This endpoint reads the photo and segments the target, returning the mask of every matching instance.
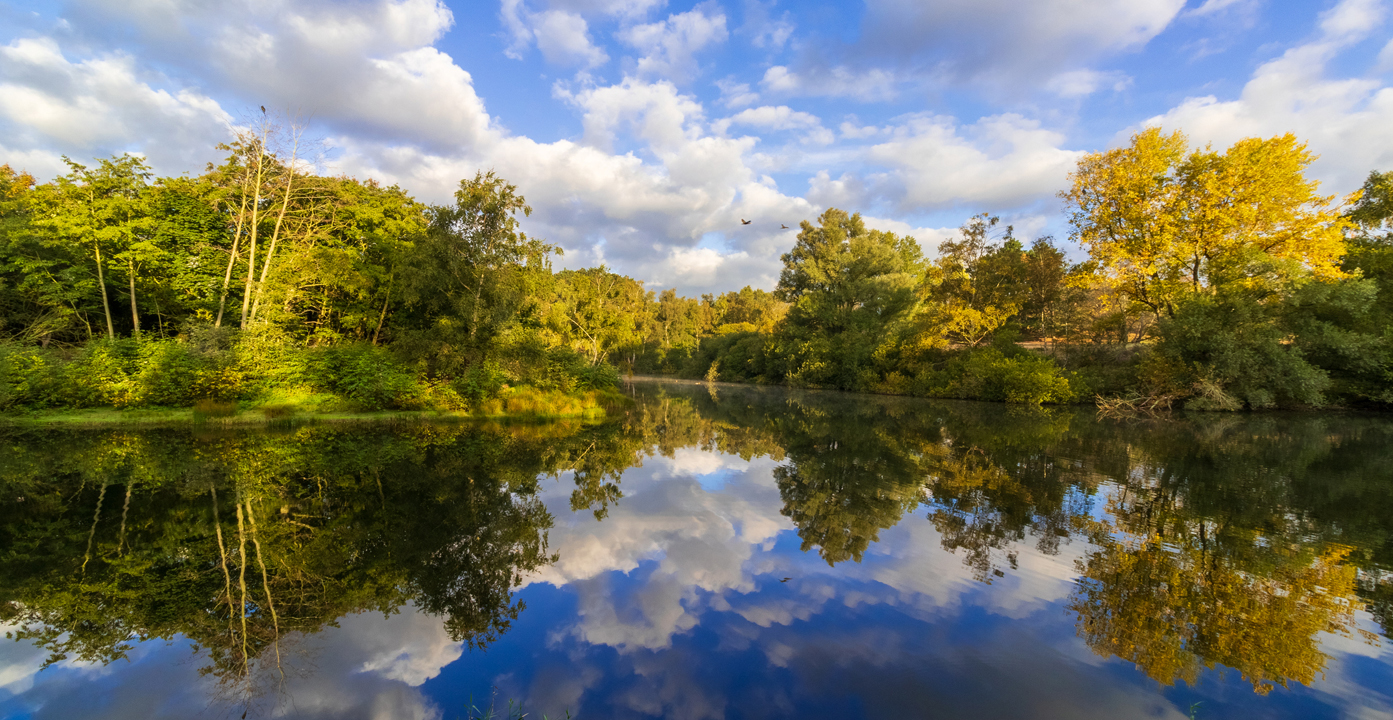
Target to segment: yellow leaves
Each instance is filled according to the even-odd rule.
[[[1332,205],[1333,197],[1317,195],[1318,182],[1304,179],[1304,170],[1316,158],[1291,134],[1265,139],[1248,137],[1221,154],[1207,147],[1187,153],[1185,135],[1150,128],[1134,136],[1130,146],[1087,155],[1071,175],[1071,189],[1061,194],[1068,204],[1075,239],[1088,250],[1103,276],[1133,299],[1158,312],[1172,312],[1180,297],[1230,284],[1268,286],[1307,275],[1327,280],[1344,276],[1337,266],[1344,251],[1344,229],[1350,225]]]
[[[30,174],[24,171],[16,171],[8,164],[1,164],[0,169],[0,202],[19,199],[25,192],[33,188],[36,183],[35,178]]]

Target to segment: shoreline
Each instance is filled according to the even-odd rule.
[[[456,411],[413,410],[356,412],[344,411],[303,411],[272,417],[253,409],[222,417],[196,417],[193,408],[143,409],[92,408],[79,410],[67,409],[33,411],[16,414],[0,413],[0,428],[72,427],[91,428],[106,428],[136,426],[145,428],[162,427],[210,427],[225,428],[300,425],[319,423],[344,423],[465,422],[498,421],[543,422],[563,420],[602,421],[610,415],[602,409],[560,414],[516,413],[487,414]]]

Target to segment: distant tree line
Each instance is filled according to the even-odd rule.
[[[928,260],[913,239],[866,228],[860,217],[830,208],[813,224],[804,221],[769,304],[755,323],[768,329],[721,326],[686,344],[682,364],[660,354],[654,366],[692,376],[886,393],[1036,403],[1099,400],[1106,406],[1150,410],[1172,407],[1219,410],[1323,406],[1333,401],[1387,407],[1393,400],[1393,174],[1372,172],[1362,189],[1337,203],[1303,175],[1314,157],[1291,135],[1240,141],[1225,151],[1188,148],[1184,135],[1150,128],[1134,136],[1128,146],[1083,157],[1063,193],[1073,240],[1088,258],[1074,264],[1049,236],[1026,243],[988,214],[974,216]]]
[[[929,259],[912,237],[869,229],[859,215],[832,208],[802,225],[773,292],[752,288],[689,299],[601,268],[554,271],[559,249],[520,231],[519,218],[532,212],[517,188],[489,171],[461,182],[452,204],[420,204],[398,187],[311,172],[296,130],[264,122],[221,147],[227,157],[195,177],[156,178],[140,158],[124,154],[89,167],[69,160],[69,173],[47,183],[0,165],[0,407],[186,405],[202,398],[241,399],[299,392],[329,394],[363,407],[472,407],[525,387],[562,394],[608,387],[620,371],[863,391],[1039,404],[1105,399],[1121,406],[1225,409],[1393,403],[1393,173],[1372,173],[1362,190],[1338,204],[1303,176],[1313,157],[1293,136],[1243,140],[1225,151],[1190,149],[1183,134],[1143,130],[1127,146],[1085,156],[1062,193],[1081,263],[1050,236],[1026,241],[989,213],[975,215]]]

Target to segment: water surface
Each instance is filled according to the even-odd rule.
[[[455,718],[490,703],[520,702],[530,717],[1099,717],[1393,717],[1393,420],[1349,415],[1194,415],[1157,420],[1105,421],[1084,410],[1022,411],[995,405],[673,383],[634,383],[632,412],[602,423],[310,426],[275,430],[7,431],[0,435],[0,624],[12,639],[0,641],[0,718],[276,717]]]

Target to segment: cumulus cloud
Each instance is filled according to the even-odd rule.
[[[955,82],[988,81],[1016,87],[1053,76],[1067,67],[1104,55],[1142,46],[1166,28],[1184,7],[1186,0],[1046,0],[1024,4],[1010,0],[950,0],[928,3],[911,0],[870,0],[856,52],[860,57],[887,61],[909,67],[923,68],[937,77]]]
[[[1016,114],[990,116],[968,125],[959,125],[953,118],[926,113],[905,117],[885,133],[889,137],[866,148],[860,158],[871,169],[862,173],[845,172],[834,180],[829,173],[819,172],[811,181],[808,197],[818,203],[853,208],[887,204],[899,212],[928,211],[961,205],[998,208],[1022,207],[1057,192],[1082,153],[1061,148],[1065,139],[1060,133],[1040,127],[1040,123]]]
[[[808,129],[822,126],[820,119],[810,113],[793,110],[787,106],[764,106],[745,110],[725,119],[718,121],[714,126],[718,132],[723,132],[732,125],[743,125],[762,129],[775,130]]]
[[[511,43],[504,53],[515,59],[521,59],[525,50],[534,43],[547,62],[555,66],[591,68],[603,65],[610,57],[591,40],[587,21],[579,13],[555,9],[532,13],[520,0],[504,0],[500,16],[511,37]]]
[[[207,161],[214,145],[226,137],[231,118],[215,101],[193,90],[160,91],[143,82],[134,58],[116,52],[85,60],[69,60],[52,38],[19,39],[0,49],[0,120],[6,128],[7,144],[29,146],[24,150],[15,147],[18,158],[6,152],[6,161],[38,173],[59,171],[58,154],[64,154],[80,159],[130,150],[145,155],[160,168],[197,167]],[[164,140],[160,143],[141,142],[152,131]]]
[[[684,84],[697,74],[696,53],[707,47],[727,40],[726,16],[712,3],[704,3],[689,11],[672,15],[662,21],[628,27],[617,34],[618,39],[642,53],[635,67],[635,73],[641,77],[660,77]]]

